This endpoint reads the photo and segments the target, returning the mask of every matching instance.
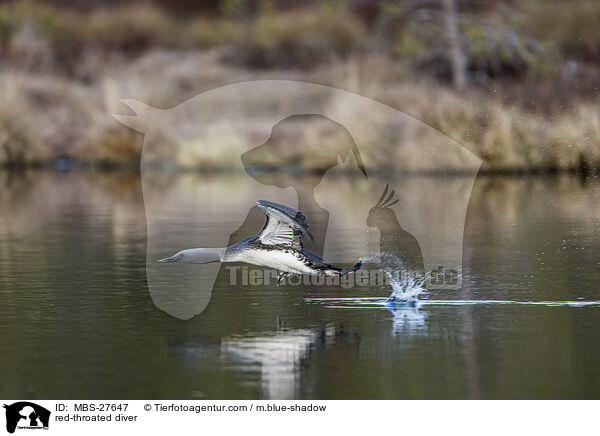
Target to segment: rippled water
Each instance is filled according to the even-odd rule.
[[[231,285],[222,269],[205,311],[186,321],[168,315],[148,288],[146,276],[147,235],[145,210],[139,175],[115,173],[52,173],[0,174],[0,398],[534,398],[600,398],[600,182],[570,177],[540,178],[478,177],[467,210],[463,255],[462,288],[453,290],[427,290],[413,305],[385,305],[392,290],[388,285],[322,286]],[[192,192],[207,179],[189,174],[156,180],[168,200],[170,186],[182,186]],[[174,241],[184,227],[194,226],[195,219],[176,210],[162,217],[172,228]],[[342,227],[326,237],[340,240],[345,251],[352,231]],[[221,220],[211,224],[213,232],[230,224],[226,206]],[[423,178],[414,183],[454,183]],[[233,178],[226,189],[240,189]],[[339,179],[340,190],[346,189],[347,181]],[[165,251],[172,241],[164,240]]]

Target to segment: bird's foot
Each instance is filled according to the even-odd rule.
[[[276,282],[276,286],[278,286],[279,287],[282,280],[291,274],[287,273],[288,272],[280,272],[277,277]]]

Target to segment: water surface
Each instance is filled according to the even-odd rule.
[[[463,288],[430,291],[421,297],[423,304],[390,309],[381,304],[391,291],[387,286],[321,287],[230,286],[225,276],[218,279],[207,309],[189,321],[174,318],[155,306],[146,281],[146,220],[139,174],[68,172],[39,172],[23,174],[0,173],[0,398],[141,398],[278,398],[342,399],[359,398],[600,398],[600,305],[593,303],[600,301],[600,182],[572,177],[478,177],[471,196],[465,226],[463,257]],[[192,190],[207,179],[197,175],[187,174],[160,179],[166,193],[172,184],[183,184]],[[175,227],[193,224],[193,218],[175,213],[165,218]],[[229,189],[239,189],[233,179]],[[341,177],[340,190],[348,185]],[[345,233],[331,237],[348,238]]]

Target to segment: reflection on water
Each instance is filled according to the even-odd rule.
[[[421,310],[417,305],[407,306],[399,306],[389,306],[388,309],[393,315],[393,328],[392,330],[393,334],[415,334],[426,331],[426,325],[427,313]]]
[[[225,358],[233,360],[241,370],[254,367],[260,371],[263,394],[266,398],[291,399],[294,395],[298,373],[297,369],[300,363],[306,356],[311,346],[317,339],[317,332],[305,329],[298,329],[289,331],[261,334],[251,334],[247,336],[236,336],[224,338],[222,342],[222,352]]]
[[[358,285],[348,288],[332,286],[230,286],[226,272],[221,270],[206,310],[188,321],[174,319],[156,307],[146,285],[146,219],[139,175],[112,173],[40,173],[14,174],[0,172],[0,358],[0,389],[0,396],[16,398],[539,398],[600,398],[600,291],[600,183],[571,177],[539,178],[478,177],[467,212],[463,257],[463,288],[454,291],[430,290],[414,305],[385,306],[390,290],[387,286]],[[166,198],[165,205],[178,203],[168,193],[186,191],[190,202],[203,183],[220,186],[217,199],[241,188],[232,177],[227,184],[192,174],[158,176],[153,182]],[[194,225],[194,216],[170,215],[166,206],[164,219],[173,225]],[[404,180],[404,185],[436,185],[435,178],[420,177]],[[352,183],[340,176],[327,180],[341,192]],[[235,229],[252,216],[223,219]],[[349,250],[346,239],[339,244],[340,250]],[[412,204],[401,213],[412,214]],[[346,220],[337,227],[348,228]]]
[[[223,361],[234,361],[232,367],[242,371],[254,367],[260,371],[262,388],[262,394],[265,398],[292,399],[299,389],[298,384],[302,382],[299,377],[301,367],[311,350],[335,336],[335,327],[329,326],[320,330],[316,329],[285,329],[274,332],[258,333],[249,333],[244,336],[236,335],[223,339],[221,348]]]

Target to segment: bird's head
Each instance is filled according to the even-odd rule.
[[[394,199],[395,193],[393,189],[388,195],[389,183],[385,188],[383,193],[376,205],[369,210],[369,214],[366,222],[367,226],[372,227],[383,228],[397,221],[395,212],[390,207],[400,201],[398,198]]]
[[[158,260],[160,262],[186,262],[190,257],[189,250],[182,250],[172,256]]]

